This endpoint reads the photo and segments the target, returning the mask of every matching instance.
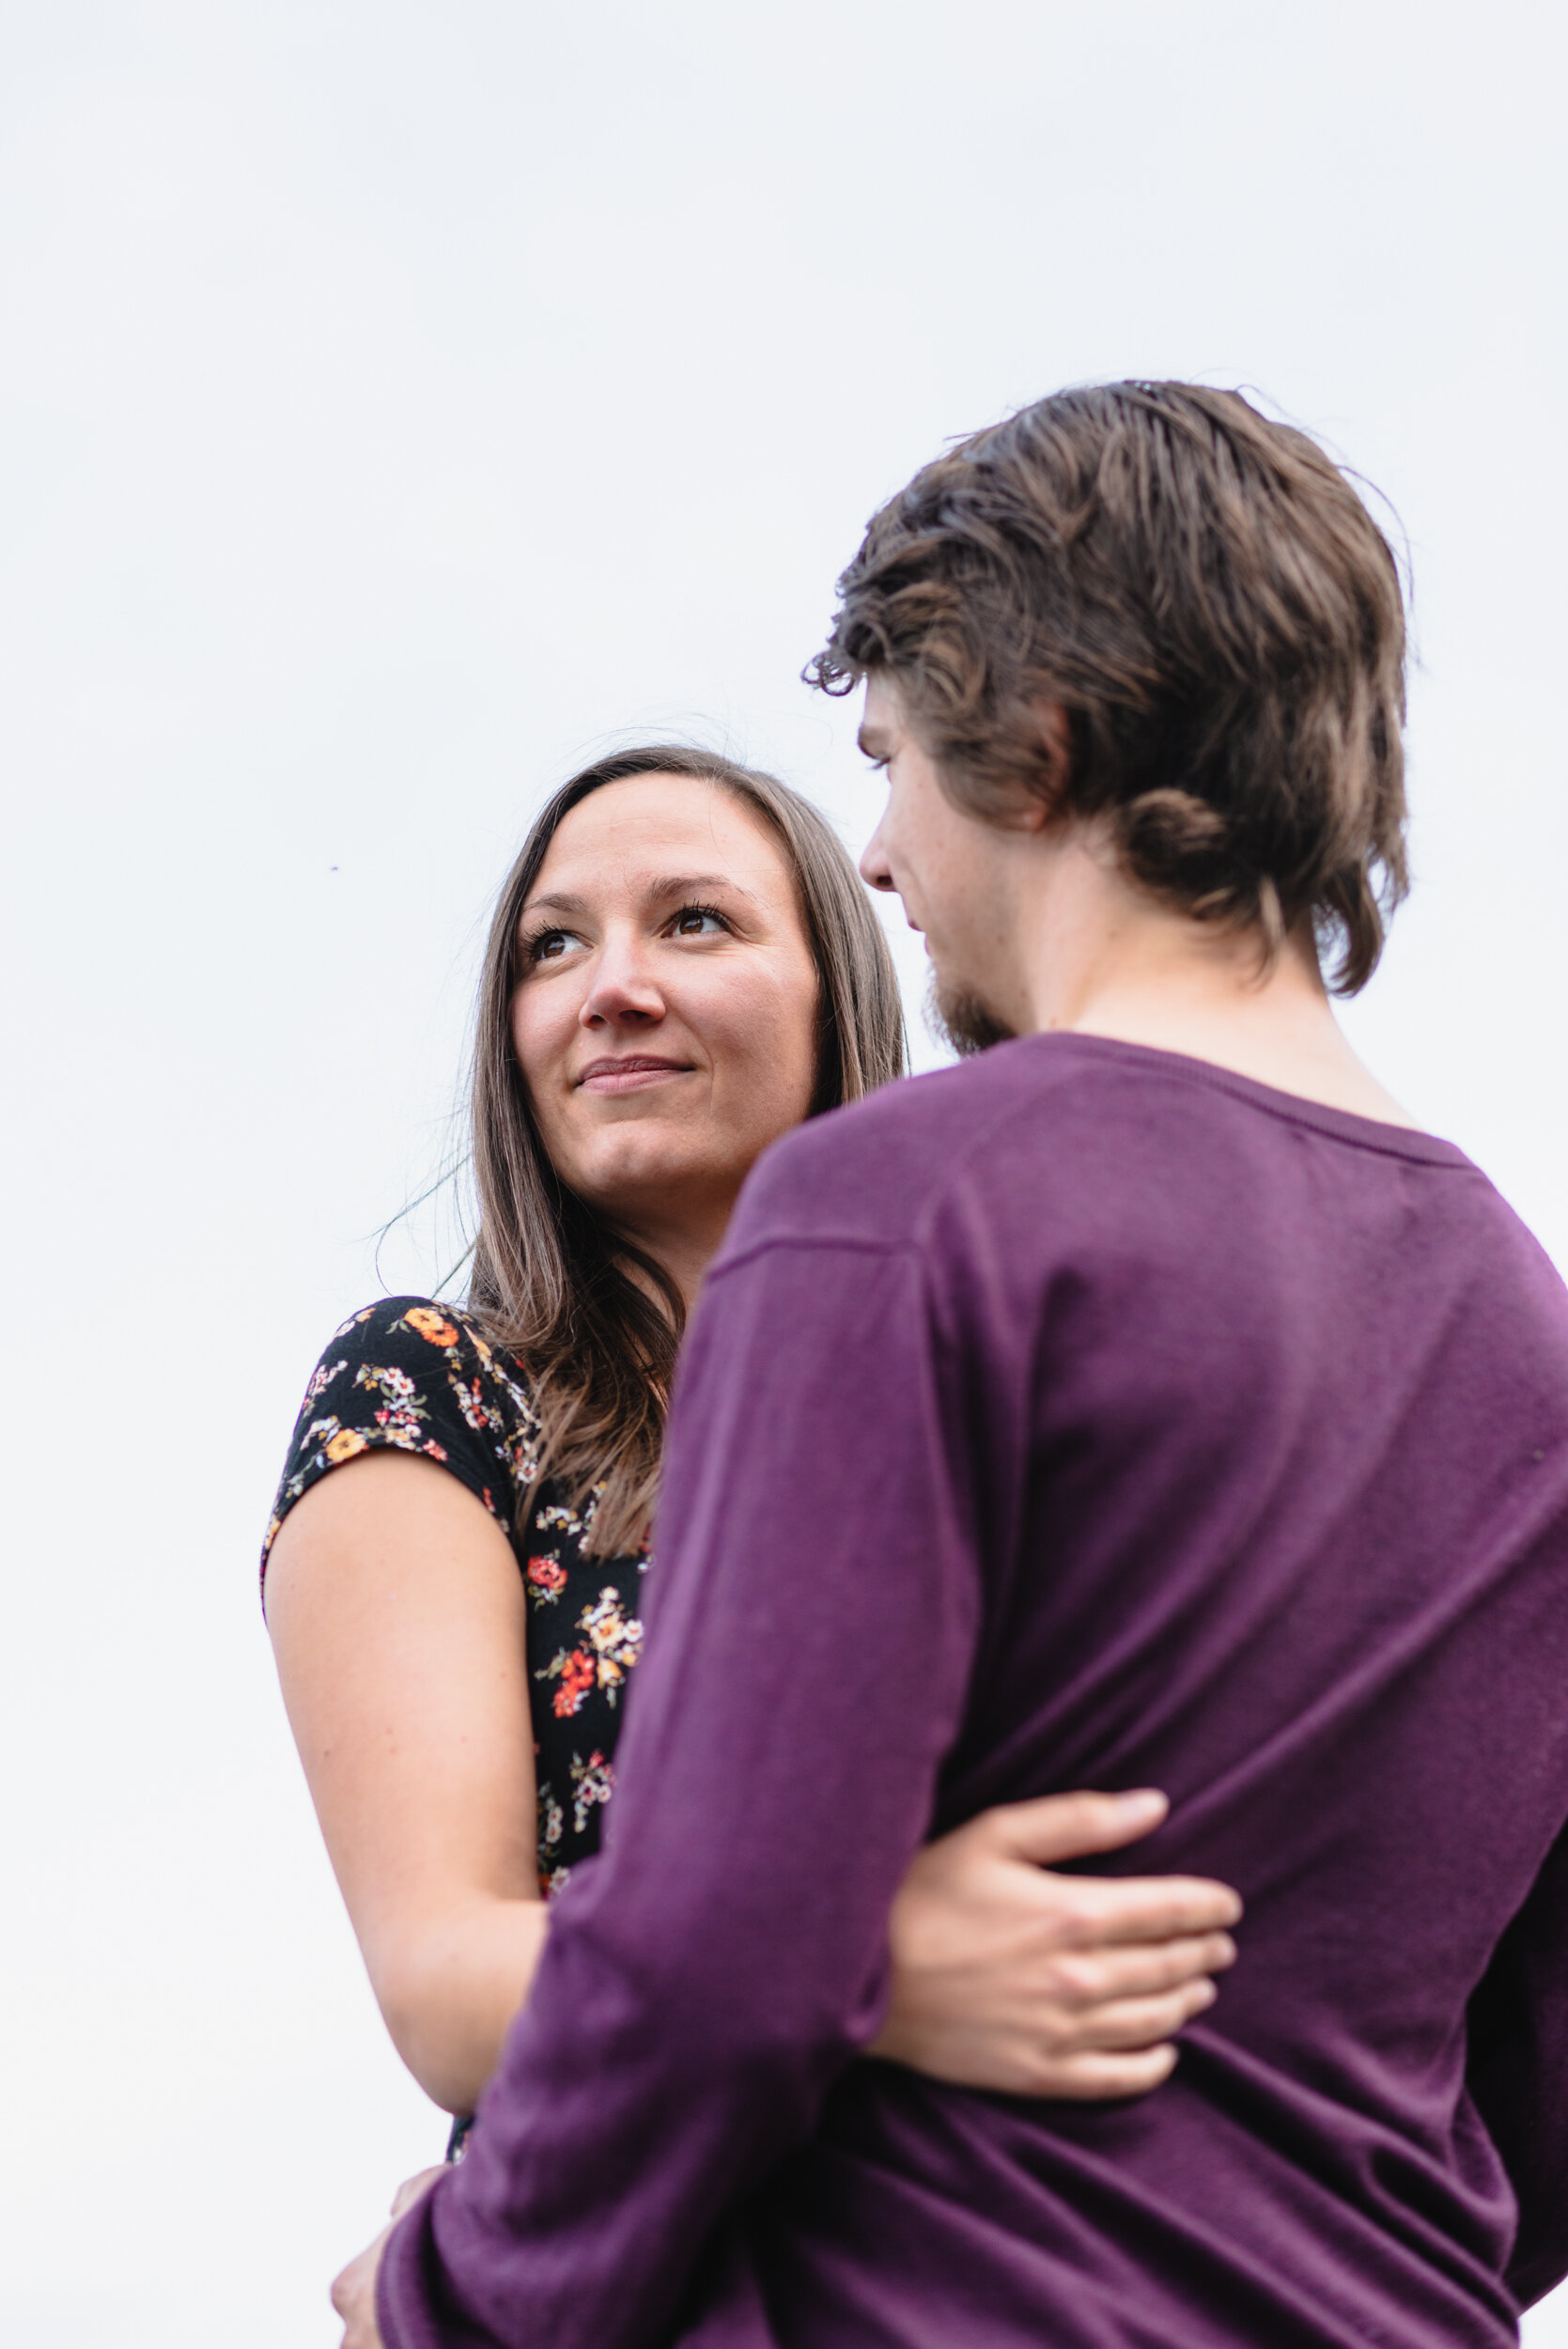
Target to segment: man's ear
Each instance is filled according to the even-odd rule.
[[[1017,829],[1037,833],[1051,825],[1063,812],[1072,766],[1072,736],[1070,711],[1059,702],[1044,702],[1035,706],[1039,753],[1038,784],[1016,812]]]

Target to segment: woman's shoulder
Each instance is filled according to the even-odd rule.
[[[372,1449],[390,1449],[421,1455],[452,1470],[504,1523],[515,1524],[520,1504],[537,1478],[540,1427],[532,1385],[517,1357],[494,1341],[469,1309],[427,1297],[403,1296],[380,1299],[349,1315],[334,1333],[305,1387],[267,1541],[268,1548],[289,1507],[322,1475]]]
[[[420,1378],[458,1373],[504,1389],[521,1407],[531,1407],[533,1389],[529,1375],[518,1357],[487,1332],[481,1320],[469,1308],[423,1295],[382,1298],[356,1311],[338,1326],[321,1355],[317,1371],[333,1378],[379,1360],[391,1362]]]
[[[453,1397],[465,1423],[477,1430],[486,1423],[538,1427],[533,1383],[520,1359],[492,1336],[471,1309],[429,1297],[399,1296],[380,1299],[350,1315],[333,1334],[307,1386],[301,1417],[332,1391],[336,1398],[350,1391],[382,1391],[380,1399],[389,1405],[413,1392],[429,1400]]]
[[[329,1345],[364,1346],[367,1343],[386,1342],[429,1346],[442,1351],[450,1350],[476,1329],[474,1318],[466,1308],[430,1296],[404,1295],[380,1298],[350,1314],[334,1330]]]

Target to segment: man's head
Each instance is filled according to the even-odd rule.
[[[1130,880],[1199,922],[1251,932],[1270,954],[1289,936],[1315,936],[1338,991],[1355,993],[1379,959],[1387,910],[1405,888],[1403,745],[1405,628],[1397,569],[1388,543],[1345,477],[1305,434],[1267,421],[1237,395],[1176,383],[1124,383],[1056,394],[927,465],[877,514],[842,581],[832,635],[807,675],[830,692],[868,681],[866,743],[874,757],[901,742],[902,815],[873,847],[870,877],[901,889],[912,920],[928,930],[939,978],[970,1042],[985,1039],[985,926],[1009,920],[1010,846],[1020,835],[1070,828],[1103,844]]]

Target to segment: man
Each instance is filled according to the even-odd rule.
[[[863,746],[889,771],[889,806],[862,866],[926,934],[941,1016],[977,1058],[805,1128],[757,1169],[693,1326],[670,1440],[654,1626],[606,1855],[567,1894],[464,2164],[414,2204],[380,2254],[377,2307],[387,2349],[484,2344],[1122,2349],[1508,2342],[1517,2306],[1568,2269],[1568,1299],[1539,1250],[1461,1153],[1416,1130],[1344,1045],[1319,969],[1346,992],[1371,974],[1403,876],[1403,611],[1389,552],[1351,488],[1312,443],[1214,391],[1129,383],[1049,398],[928,467],[872,521],[815,677],[831,691],[867,681]],[[975,2094],[852,2058],[877,2028],[892,1893],[920,1839],[992,1803],[1074,1785],[1154,1783],[1174,1797],[1158,1860],[1228,1878],[1248,1902],[1242,1965],[1168,2084],[1144,2100],[1095,2108]],[[371,2339],[369,2258],[344,2280],[350,2342]]]

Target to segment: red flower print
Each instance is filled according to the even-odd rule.
[[[525,1569],[525,1578],[528,1583],[543,1595],[552,1598],[566,1584],[568,1576],[556,1558],[551,1555],[538,1555],[528,1559]]]
[[[567,1718],[578,1712],[584,1696],[593,1687],[596,1674],[594,1661],[587,1652],[580,1649],[566,1657],[562,1662],[559,1686],[553,1698],[553,1710],[557,1718]]]

